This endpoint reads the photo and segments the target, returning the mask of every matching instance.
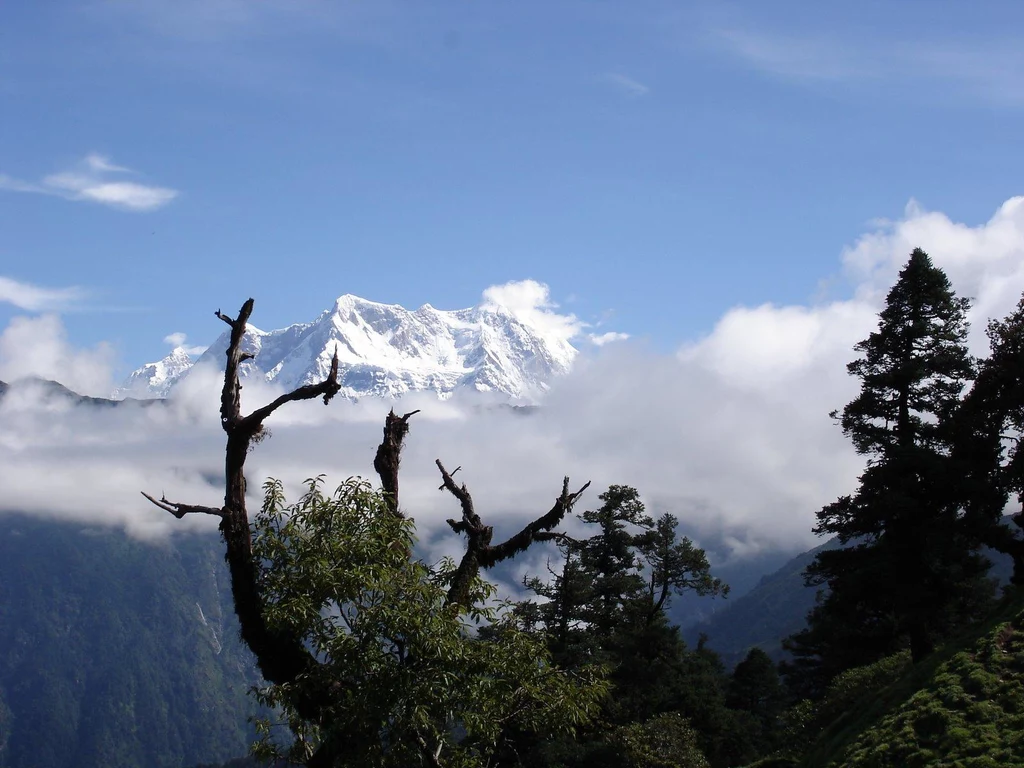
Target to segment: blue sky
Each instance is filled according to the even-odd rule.
[[[61,309],[72,344],[110,342],[122,370],[163,354],[171,331],[203,344],[221,332],[211,312],[257,298],[257,324],[267,328],[311,319],[343,292],[407,306],[461,307],[475,304],[489,285],[530,278],[546,283],[561,310],[668,350],[707,334],[736,305],[809,305],[851,294],[840,257],[883,219],[900,220],[909,200],[975,228],[1020,190],[1024,169],[1024,5],[1013,2],[710,3],[512,2],[357,2],[301,0],[57,0],[4,3],[0,18],[0,279],[0,328],[26,312]]]

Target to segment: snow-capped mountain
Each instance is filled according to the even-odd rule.
[[[543,392],[553,378],[568,371],[577,353],[562,331],[548,331],[517,316],[511,310],[491,302],[469,309],[446,311],[425,305],[414,311],[395,305],[377,303],[346,294],[314,321],[265,332],[249,324],[242,347],[256,356],[242,365],[242,377],[259,377],[288,389],[322,380],[327,375],[334,352],[339,352],[341,394],[351,398],[367,396],[395,397],[411,391],[432,391],[444,398],[462,388],[495,393],[526,401]],[[226,330],[194,364],[180,348],[159,363],[152,363],[135,371],[118,391],[116,396],[163,397],[196,366],[207,364],[222,367],[230,335]]]
[[[181,346],[174,348],[171,353],[158,362],[147,364],[136,370],[114,391],[113,396],[117,399],[133,398],[146,399],[166,397],[174,384],[193,367],[194,361]]]

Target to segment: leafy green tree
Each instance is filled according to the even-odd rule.
[[[521,625],[529,631],[544,631],[553,657],[560,666],[569,668],[592,656],[596,648],[583,616],[591,596],[593,584],[589,575],[582,567],[578,548],[570,542],[560,542],[559,549],[564,559],[561,573],[549,568],[550,582],[534,577],[524,578],[524,586],[541,598],[544,602],[525,601],[518,604],[516,609]]]
[[[648,588],[647,598],[648,608],[646,620],[649,625],[663,612],[672,594],[680,594],[688,591],[698,595],[728,595],[729,587],[718,578],[712,576],[705,551],[697,546],[687,537],[679,538],[677,532],[679,519],[666,512],[652,524],[649,519],[645,519],[643,525],[645,532],[636,538],[636,545],[647,572]]]
[[[888,295],[878,329],[854,348],[861,356],[847,366],[850,374],[861,380],[861,393],[834,417],[868,463],[857,492],[828,505],[819,512],[816,534],[837,536],[847,547],[820,553],[807,572],[811,582],[829,586],[828,595],[809,617],[809,629],[794,638],[789,647],[806,660],[815,660],[831,673],[878,659],[908,642],[915,662],[928,654],[945,631],[977,610],[978,584],[988,567],[961,522],[957,476],[951,471],[952,419],[960,404],[962,391],[974,376],[974,364],[966,349],[968,300],[955,295],[946,276],[921,249],[914,250]]]
[[[303,682],[332,691],[326,719],[315,725],[300,717],[294,705],[296,685],[271,685],[260,692],[262,703],[281,709],[294,737],[286,757],[307,762],[323,742],[336,742],[343,757],[336,765],[410,766],[419,764],[453,766],[492,765],[509,733],[530,733],[534,739],[569,734],[595,714],[607,687],[594,667],[584,667],[571,677],[552,665],[542,637],[521,630],[491,603],[495,588],[477,576],[469,586],[469,611],[445,602],[456,564],[446,559],[436,570],[408,556],[414,545],[412,521],[392,515],[383,496],[361,481],[349,480],[328,497],[316,478],[296,504],[287,504],[279,481],[266,483],[264,507],[255,522],[254,553],[260,565],[260,587],[267,605],[265,614],[271,629],[298,636],[322,662],[315,672],[322,680]],[[281,757],[272,739],[264,737],[260,754]],[[474,628],[483,621],[493,625],[486,641],[475,636]]]
[[[581,608],[581,617],[597,635],[607,635],[634,619],[633,610],[643,596],[645,585],[636,548],[637,540],[636,529],[650,527],[650,520],[645,513],[645,507],[636,488],[614,485],[598,497],[604,503],[596,510],[587,510],[579,516],[582,521],[598,527],[598,533],[578,544],[580,569],[590,583],[590,588],[587,601]]]

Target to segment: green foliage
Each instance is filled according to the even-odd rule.
[[[711,768],[698,746],[698,735],[686,719],[677,713],[669,713],[657,716],[643,723],[633,723],[617,728],[608,739],[617,753],[618,763],[623,768]]]
[[[1024,297],[1015,310],[1003,321],[991,321],[987,330],[990,343],[990,356],[981,363],[978,376],[955,421],[954,455],[957,460],[956,470],[962,478],[961,484],[965,519],[972,531],[990,546],[1012,557],[1014,564],[1013,583],[1024,584],[1024,541],[1020,537],[1020,530],[1024,525],[1024,514],[1013,515],[1014,528],[1004,525],[1003,514],[1010,494],[1024,494],[1024,454],[1019,437],[1024,429],[1024,340]]]
[[[306,493],[294,504],[287,504],[279,481],[265,484],[265,503],[255,522],[254,553],[261,565],[260,581],[269,627],[298,635],[322,663],[311,676],[289,685],[270,686],[259,692],[262,703],[281,708],[296,739],[286,753],[291,759],[306,760],[318,744],[328,739],[344,745],[344,765],[408,766],[422,763],[461,767],[481,765],[503,750],[512,734],[530,734],[533,739],[572,734],[595,714],[607,688],[597,667],[582,664],[570,675],[552,665],[543,636],[521,630],[510,612],[493,603],[494,586],[477,577],[470,586],[470,610],[446,603],[446,591],[455,566],[447,559],[434,569],[410,556],[415,542],[413,521],[393,514],[381,494],[360,480],[347,480],[332,496],[324,495],[320,478],[309,480]],[[306,722],[295,713],[294,703],[304,688],[331,691],[322,725]],[[280,753],[266,722],[258,753],[269,756]],[[490,625],[485,638],[474,631],[481,623]]]
[[[909,651],[903,651],[872,664],[845,671],[835,678],[829,685],[824,698],[817,706],[817,719],[822,726],[834,721],[847,712],[861,700],[898,680],[910,668],[911,660]]]
[[[903,651],[871,664],[848,670],[837,676],[829,685],[823,697],[817,701],[806,699],[798,701],[781,715],[776,733],[777,745],[785,755],[794,758],[805,753],[826,727],[840,719],[883,689],[900,679],[911,666],[909,651]]]

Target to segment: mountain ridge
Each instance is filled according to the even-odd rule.
[[[341,396],[353,399],[369,396],[392,398],[411,392],[430,391],[445,399],[462,388],[496,395],[529,403],[544,393],[554,378],[568,372],[578,352],[563,329],[544,328],[534,319],[490,301],[466,309],[439,310],[427,303],[414,310],[343,294],[314,320],[265,331],[249,323],[242,344],[242,350],[255,356],[241,367],[242,378],[259,378],[289,389],[322,380],[328,373],[333,355],[338,353]],[[222,367],[230,331],[223,332],[195,361],[180,345],[162,360],[136,368],[113,394],[116,399],[166,397],[199,366]]]

